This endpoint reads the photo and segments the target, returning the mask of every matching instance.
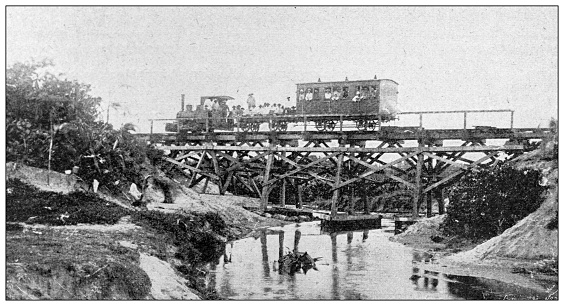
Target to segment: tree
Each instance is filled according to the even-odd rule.
[[[26,163],[33,166],[44,167],[51,162],[50,154],[57,133],[64,125],[75,126],[92,123],[96,120],[101,99],[90,95],[90,85],[59,78],[63,75],[56,76],[46,71],[54,65],[48,59],[40,62],[22,63],[17,63],[6,70],[6,119],[7,161],[17,161]]]

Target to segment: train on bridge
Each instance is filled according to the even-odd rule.
[[[200,98],[200,104],[193,109],[192,105],[184,106],[184,95],[182,96],[181,109],[177,114],[175,122],[165,124],[165,131],[183,134],[191,133],[212,132],[218,130],[250,132],[258,132],[261,125],[267,122],[269,131],[286,131],[290,123],[298,123],[307,124],[308,121],[313,123],[318,131],[333,131],[338,124],[342,126],[344,122],[353,123],[359,131],[373,131],[383,123],[397,119],[398,109],[398,83],[389,79],[375,79],[365,80],[325,82],[301,83],[297,84],[295,102],[292,106],[273,105],[267,104],[253,108],[248,106],[229,109],[226,102],[234,99],[229,96],[204,96]]]

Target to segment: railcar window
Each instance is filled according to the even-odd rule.
[[[319,88],[317,86],[315,89],[314,87],[313,94],[313,99],[315,100],[319,100],[320,98],[319,92]]]
[[[377,98],[378,96],[378,87],[376,86],[371,86],[370,91],[372,99],[373,98]]]
[[[342,87],[342,98],[345,99],[349,97],[349,89],[347,85],[346,87]]]
[[[307,88],[307,92],[305,98],[306,101],[312,101],[313,99],[313,95],[312,88]]]
[[[339,90],[339,88],[335,88],[333,92],[333,96],[332,96],[331,100],[336,101],[340,99],[341,94]]]
[[[367,86],[363,86],[361,92],[361,97],[362,99],[366,99],[370,97],[369,92],[369,87]]]
[[[299,93],[298,98],[299,101],[304,101],[305,99],[305,93],[303,88],[301,89],[299,89]]]
[[[331,89],[330,87],[326,87],[325,89],[324,98],[326,100],[330,100],[332,96]]]

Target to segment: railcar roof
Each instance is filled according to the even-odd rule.
[[[201,98],[208,99],[215,99],[213,98],[228,100],[234,100],[234,98],[229,96],[201,96]]]
[[[309,85],[313,86],[318,85],[324,86],[322,85],[328,85],[338,83],[372,83],[376,81],[380,81],[384,80],[391,81],[399,85],[398,83],[393,80],[389,79],[370,79],[366,80],[357,80],[339,81],[319,82],[299,83],[295,84],[298,86],[303,85]]]

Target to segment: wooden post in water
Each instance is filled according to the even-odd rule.
[[[413,208],[412,215],[413,219],[418,217],[418,213],[421,195],[421,188],[422,190],[421,181],[422,170],[423,160],[423,154],[420,153],[416,155],[417,157],[416,173],[415,180],[415,185],[413,201]],[[421,147],[421,142],[419,145],[420,149]]]
[[[279,251],[278,256],[279,254],[279,259],[283,257],[284,255],[284,232],[281,232],[277,235],[279,235]]]
[[[295,231],[294,244],[294,249],[293,249],[296,254],[298,251],[299,243],[301,236],[301,231],[297,230]]]
[[[273,161],[273,155],[271,152],[268,156],[267,161],[263,182],[262,199],[260,209],[261,212],[264,212],[267,208],[270,190],[271,190],[270,186],[266,183],[268,182]]]
[[[331,217],[336,217],[337,213],[337,205],[339,201],[339,197],[340,189],[338,188],[333,191],[333,193],[331,205]],[[334,187],[338,187],[340,183],[341,172],[342,172],[343,153],[338,154],[337,171],[335,179]]]

